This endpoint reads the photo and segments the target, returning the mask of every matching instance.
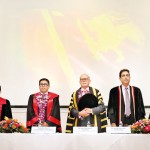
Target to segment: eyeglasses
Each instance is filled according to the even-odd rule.
[[[126,77],[130,77],[130,74],[122,74],[121,77],[125,77],[126,75]]]
[[[89,78],[80,78],[80,81],[85,81],[89,80]]]
[[[48,84],[46,83],[40,83],[39,86],[48,86]]]

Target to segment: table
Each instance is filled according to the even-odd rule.
[[[145,150],[143,149],[148,150],[150,149],[150,135],[148,134],[109,134],[103,133],[90,135],[90,134],[85,135],[81,134],[64,134],[66,133],[58,134],[29,134],[13,133],[9,133],[3,134],[5,133],[0,133],[0,150],[95,150]]]

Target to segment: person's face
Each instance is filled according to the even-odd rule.
[[[122,72],[120,79],[120,80],[122,84],[122,85],[127,86],[129,85],[130,81],[130,75],[127,71],[123,71],[125,72]]]
[[[40,83],[39,88],[41,93],[45,93],[48,92],[50,86],[49,85],[47,81],[46,80],[42,80]]]
[[[81,75],[80,80],[80,84],[82,88],[86,88],[89,87],[90,82],[91,82],[89,77],[86,75]]]

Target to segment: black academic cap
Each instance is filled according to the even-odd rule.
[[[90,93],[86,94],[80,98],[79,102],[78,103],[78,107],[79,111],[83,110],[85,108],[93,108],[98,106],[98,98],[94,95]]]

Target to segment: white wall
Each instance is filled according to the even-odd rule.
[[[40,78],[47,77],[51,82],[51,87],[50,91],[57,92],[60,96],[60,105],[69,105],[70,99],[70,94],[79,87],[79,77],[81,73],[88,73],[91,78],[91,85],[101,91],[105,104],[107,105],[109,90],[113,87],[120,84],[118,76],[119,71],[123,68],[129,68],[131,72],[131,84],[140,87],[142,91],[145,105],[150,105],[150,96],[149,92],[150,78],[150,70],[148,66],[150,63],[150,18],[149,20],[150,12],[150,0],[67,0],[0,0],[0,84],[2,87],[2,97],[8,98],[11,102],[12,105],[27,105],[29,95],[38,91],[38,82]]]

